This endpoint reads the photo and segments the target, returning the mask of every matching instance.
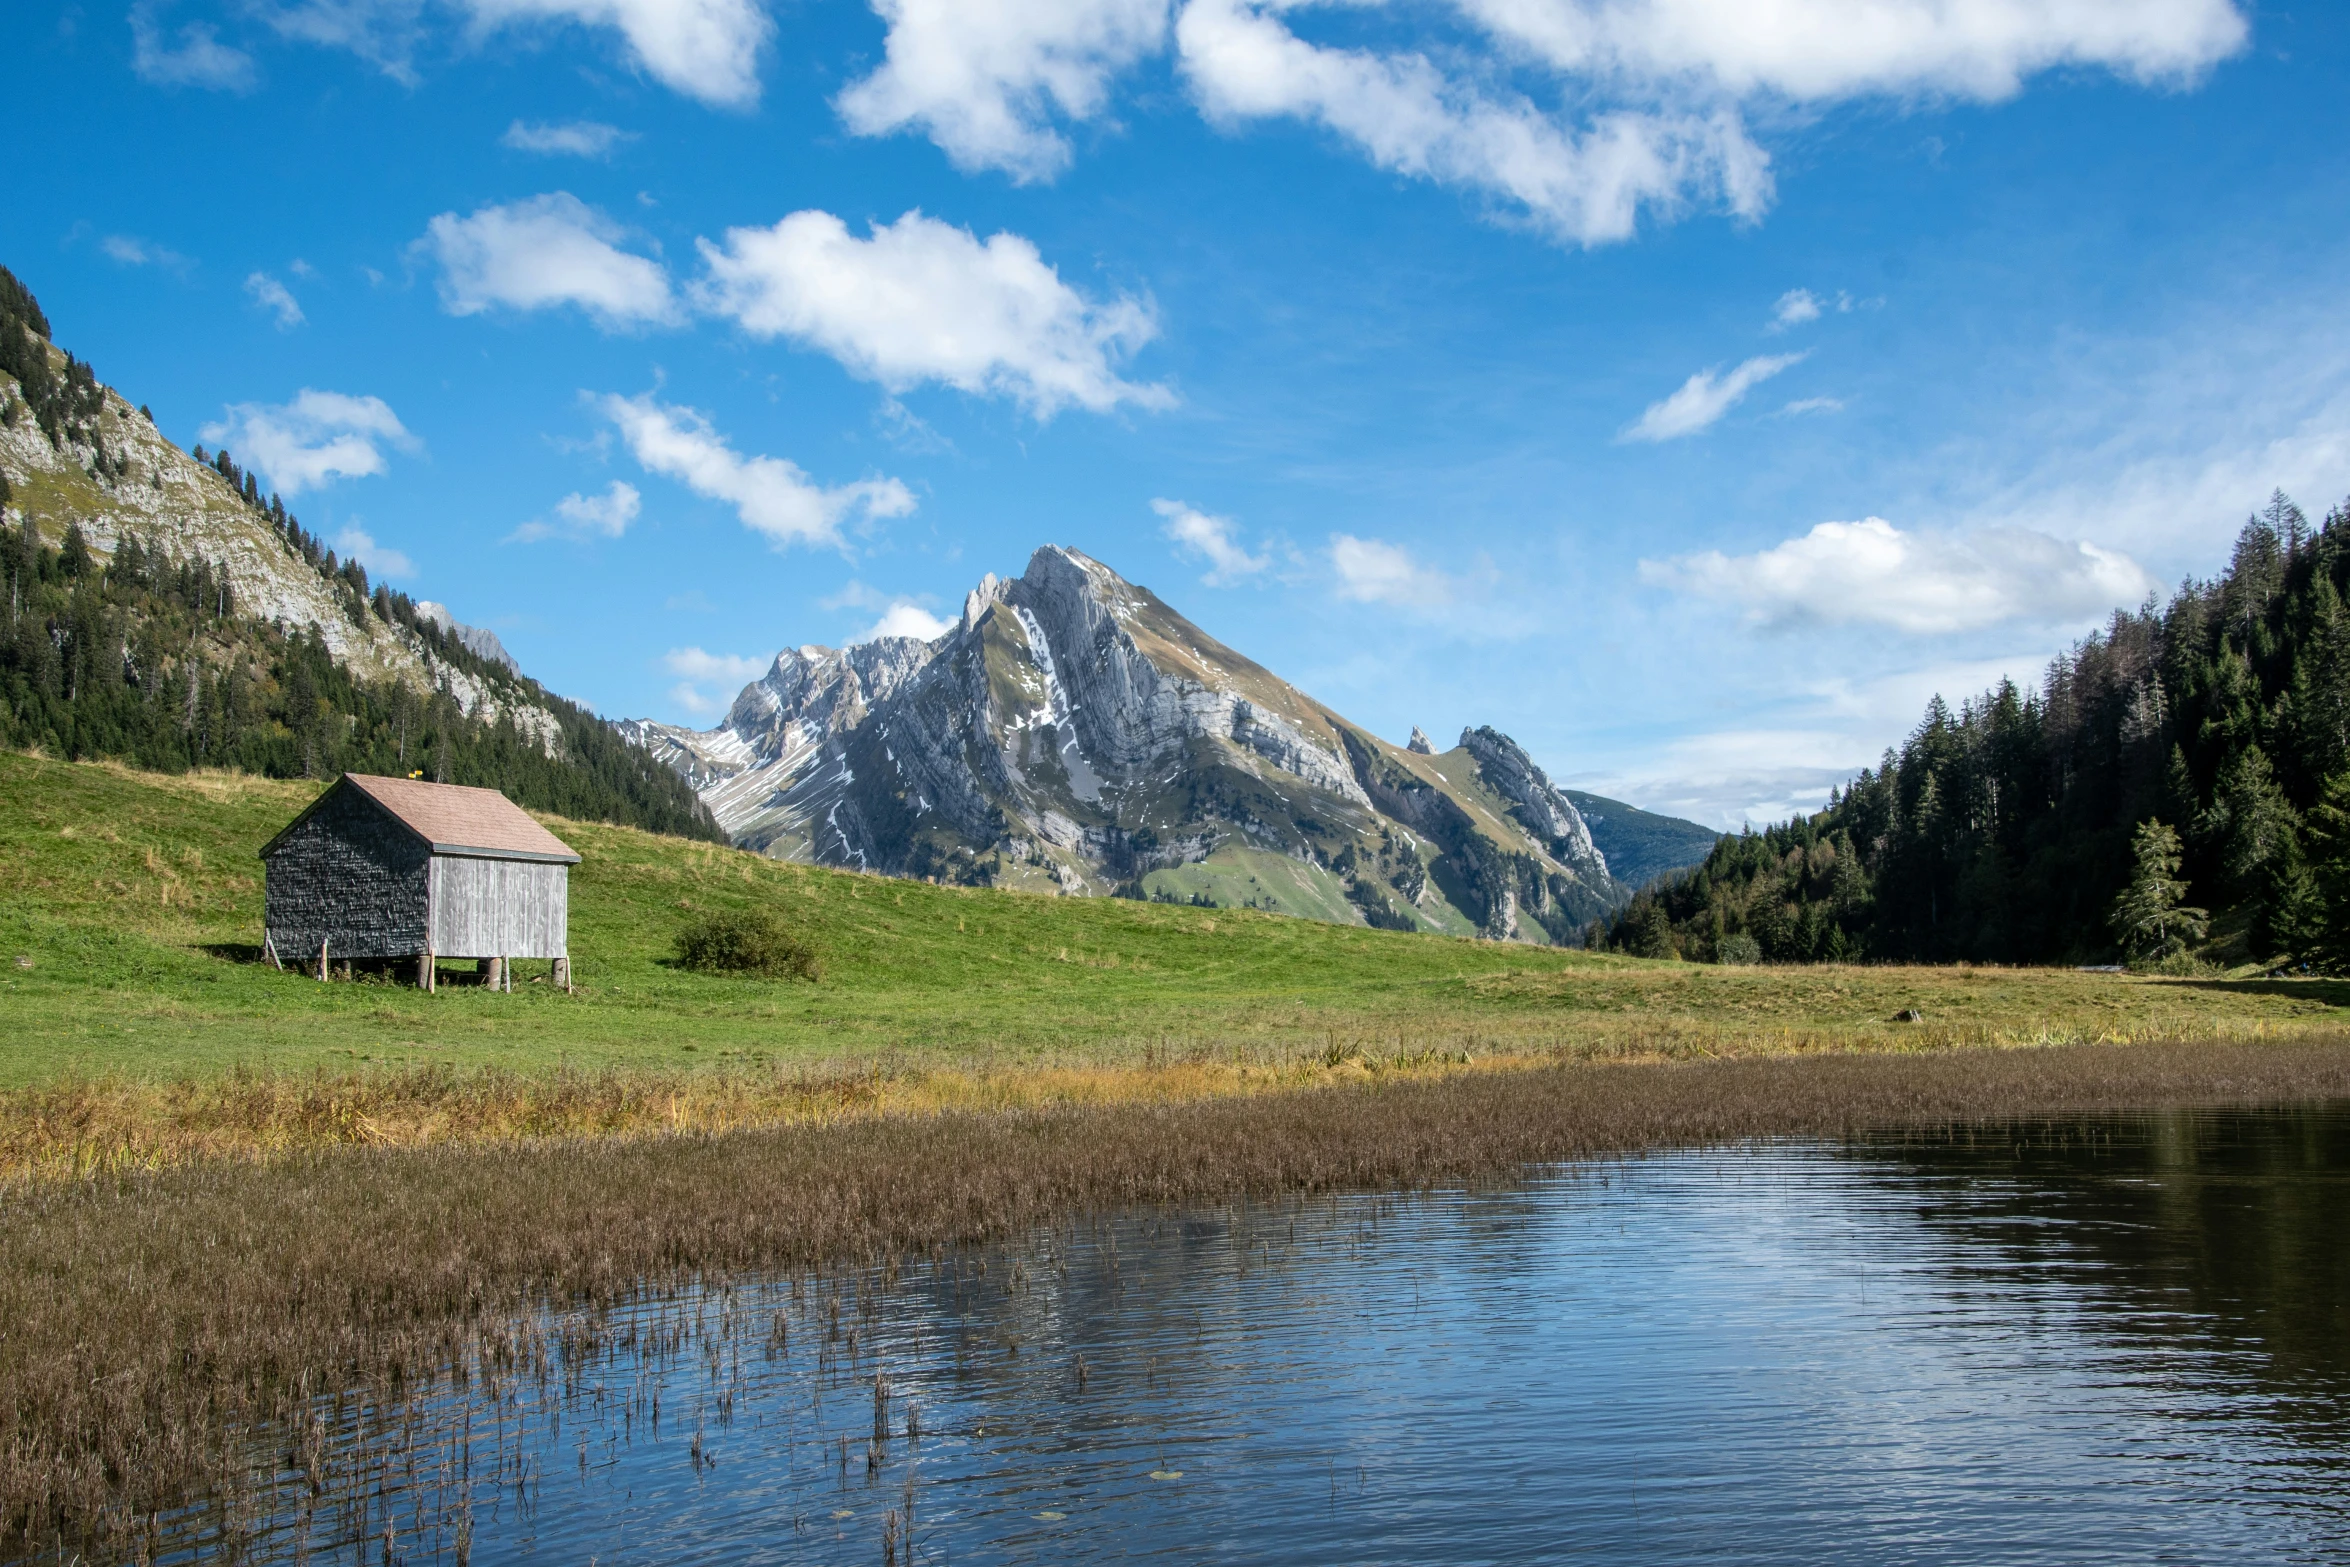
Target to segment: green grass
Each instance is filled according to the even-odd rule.
[[[581,993],[568,997],[527,981],[512,996],[453,986],[432,997],[393,983],[322,984],[250,961],[260,937],[261,869],[254,851],[321,787],[236,776],[155,777],[108,766],[0,754],[0,1088],[102,1075],[156,1081],[227,1073],[445,1064],[518,1069],[885,1064],[987,1066],[1198,1058],[1285,1059],[1326,1051],[1689,1053],[2049,1039],[2229,1036],[2345,1020],[2350,988],[2328,982],[2180,982],[2050,971],[1700,967],[1340,926],[1258,912],[938,887],[823,870],[617,827],[555,822],[583,859],[572,880],[572,949]],[[714,978],[678,970],[670,960],[676,930],[697,912],[768,905],[822,953],[822,983]],[[1926,1011],[1927,1029],[1886,1021],[1905,1005]]]

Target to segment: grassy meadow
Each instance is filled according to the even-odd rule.
[[[556,993],[529,963],[512,995],[453,984],[432,997],[389,979],[327,984],[260,964],[261,844],[323,786],[234,775],[157,776],[99,764],[0,754],[0,1167],[72,1144],[124,1142],[135,1123],[230,1127],[228,1141],[436,1140],[447,1135],[743,1124],[845,1108],[975,1107],[1072,1098],[1180,1097],[1354,1076],[1567,1058],[1633,1059],[2110,1041],[2244,1039],[2350,1022],[2350,985],[2314,980],[2170,979],[2046,970],[1890,967],[1742,968],[1669,963],[1313,922],[1260,912],[944,887],[807,867],[629,829],[549,819],[584,858],[571,883],[575,995]],[[820,983],[714,978],[674,966],[676,930],[699,911],[768,906],[822,954]]]

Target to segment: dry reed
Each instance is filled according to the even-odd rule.
[[[1865,1128],[2350,1096],[2350,1040],[2327,1036],[2225,1045],[2151,1045],[1465,1071],[1416,1078],[1382,1074],[1308,1091],[1001,1111],[843,1116],[795,1127],[662,1137],[299,1152],[271,1162],[209,1161],[153,1173],[15,1182],[0,1203],[0,1553],[52,1547],[100,1556],[132,1554],[154,1512],[229,1487],[257,1432],[296,1430],[309,1399],[356,1387],[393,1402],[467,1365],[468,1344],[535,1309],[614,1304],[732,1273],[861,1265],[1007,1235],[1078,1210],[1205,1200],[1244,1193],[1397,1187],[1506,1175],[1528,1164],[1779,1135],[1836,1136]]]

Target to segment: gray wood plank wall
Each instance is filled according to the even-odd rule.
[[[429,872],[432,948],[441,957],[567,958],[568,865],[504,859],[444,855],[431,858]]]

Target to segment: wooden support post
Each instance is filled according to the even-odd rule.
[[[263,956],[274,970],[282,972],[284,965],[275,947],[273,937],[265,930],[265,936]]]
[[[428,947],[418,958],[418,986],[427,994],[436,994],[437,963],[435,954]]]
[[[324,982],[330,979],[329,960],[329,938],[322,938],[317,961],[317,977],[319,981]]]
[[[572,993],[572,983],[570,962],[567,957],[554,958],[553,983],[558,986],[567,994]]]

